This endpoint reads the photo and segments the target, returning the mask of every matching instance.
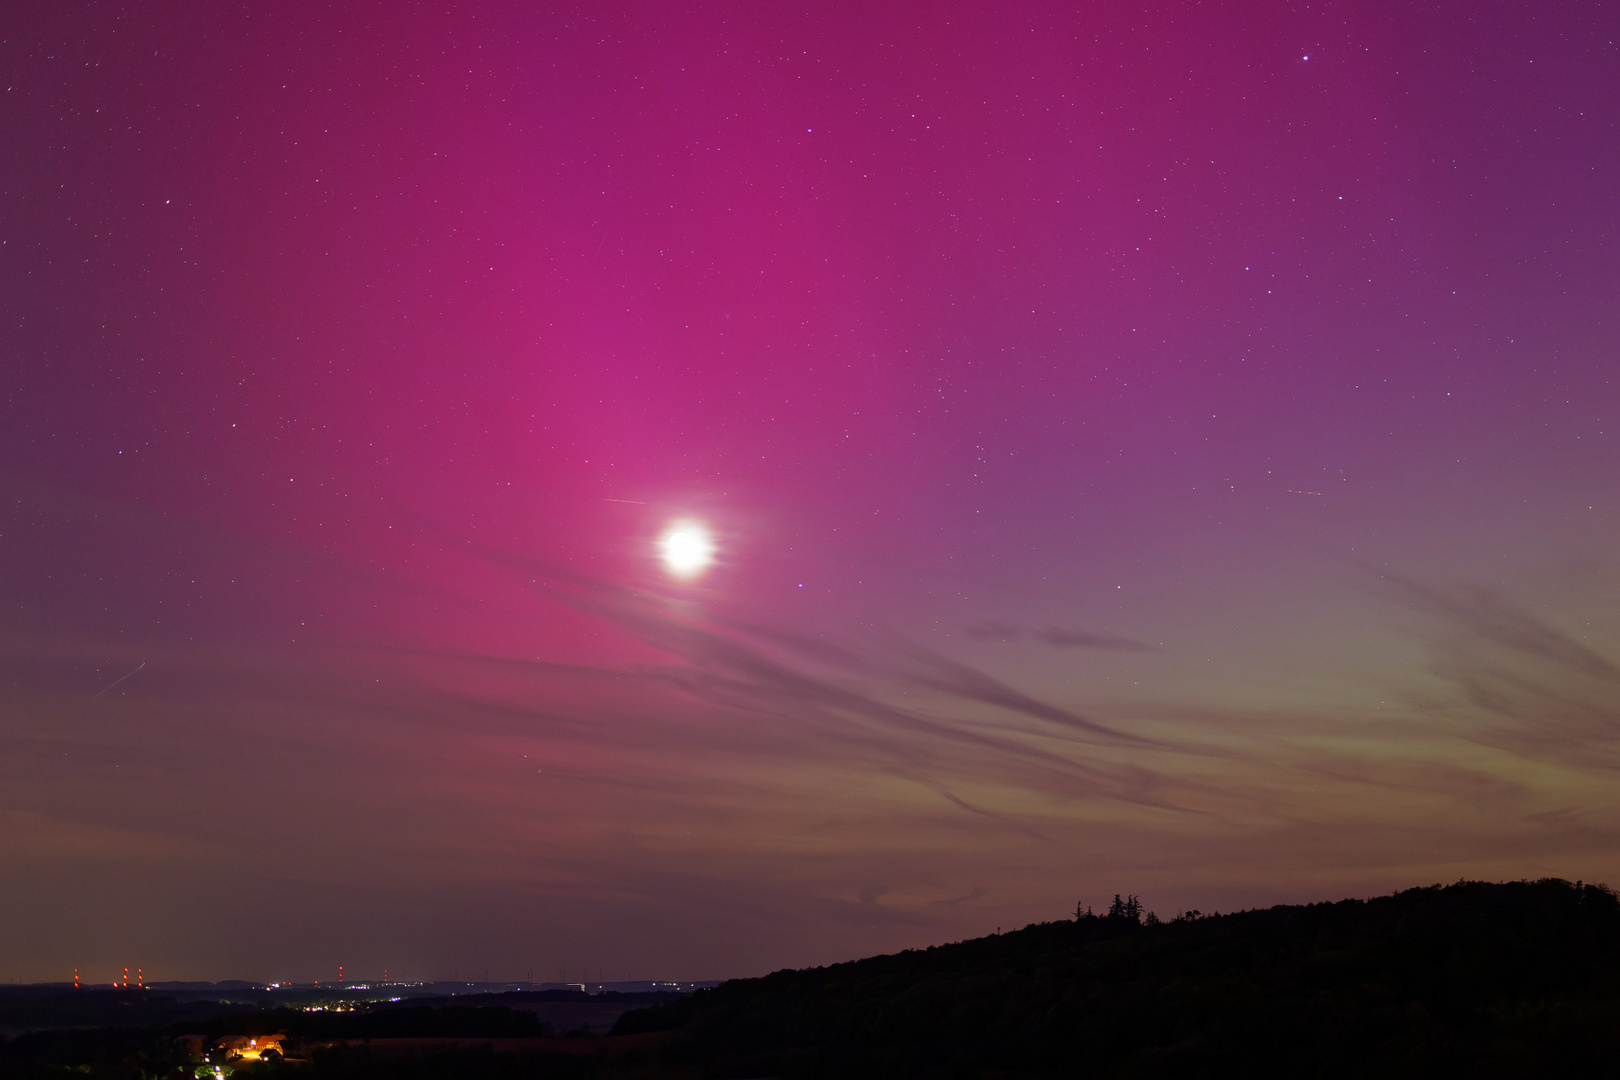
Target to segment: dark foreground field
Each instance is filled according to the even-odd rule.
[[[545,1037],[510,1009],[417,1010],[416,1032],[354,1015],[348,1031],[300,1032],[303,1061],[254,1064],[241,1072],[301,1078],[579,1077],[584,1078],[859,1078],[1584,1076],[1620,1075],[1620,902],[1604,887],[1548,881],[1421,888],[1384,898],[1262,910],[1144,926],[1130,907],[1114,915],[1034,925],[1012,933],[821,968],[738,981],[621,1016],[610,1037]],[[126,1077],[193,1076],[199,1066],[176,1055],[171,1025],[22,1035],[0,1047],[0,1077]],[[216,1025],[297,1027],[299,1018],[265,1014],[219,1019]]]

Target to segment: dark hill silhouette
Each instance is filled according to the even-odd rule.
[[[1470,882],[1416,889],[1372,900],[1289,906],[1144,925],[1131,902],[1117,902],[1112,915],[1033,925],[1013,933],[732,983],[620,1017],[614,1034],[673,1031],[667,1063],[707,1077],[1291,1077],[1620,1075],[1620,903],[1608,888],[1549,879],[1505,884]]]

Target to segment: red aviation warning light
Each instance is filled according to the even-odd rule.
[[[75,989],[80,989],[79,969],[75,968],[73,970],[73,984]]]
[[[137,984],[139,989],[144,989],[144,974],[142,968],[137,968]]]
[[[126,966],[123,970],[122,988],[128,988],[128,969]]]

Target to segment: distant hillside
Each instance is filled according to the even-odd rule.
[[[184,1001],[170,995],[141,990],[86,989],[79,991],[57,987],[25,987],[0,987],[0,1037],[24,1031],[80,1027],[146,1027],[161,1023],[184,1021],[194,1023],[203,1018],[243,1011],[241,1007],[222,1005],[216,1001]]]
[[[1620,903],[1608,888],[1550,880],[1503,884],[1471,882],[1415,889],[1379,899],[1274,908],[1144,926],[1129,908],[1109,916],[1033,925],[1013,933],[826,967],[734,981],[675,1002],[623,1015],[614,1034],[673,1031],[667,1065],[706,1077],[970,1078],[1103,1077],[1620,1076]]]

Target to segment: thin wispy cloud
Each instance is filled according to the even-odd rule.
[[[1507,866],[1545,850],[1581,860],[1613,843],[1614,809],[1588,796],[1564,796],[1514,763],[1547,762],[1562,779],[1604,775],[1615,759],[1616,673],[1603,650],[1489,592],[1383,580],[1392,624],[1402,611],[1431,657],[1398,710],[1362,714],[1327,699],[1267,709],[1140,697],[1101,705],[1025,688],[1019,679],[895,634],[860,635],[734,615],[500,553],[473,552],[516,586],[504,601],[538,625],[563,610],[615,646],[594,662],[381,640],[340,651],[269,648],[243,642],[12,640],[0,648],[0,671],[12,671],[13,715],[32,717],[0,736],[13,760],[35,762],[36,778],[12,784],[47,801],[70,761],[106,794],[158,785],[176,763],[234,747],[241,766],[202,785],[219,796],[240,786],[276,796],[215,821],[142,808],[131,832],[162,841],[181,874],[206,872],[232,828],[256,828],[264,861],[334,885],[359,874],[438,897],[442,878],[618,911],[651,904],[672,912],[730,911],[764,936],[805,920],[858,932],[881,926],[927,935],[985,905],[1043,890],[1047,866],[1124,867],[1142,887],[1166,888],[1180,874],[1224,889],[1278,879],[1323,859],[1322,880],[1401,880],[1410,865]],[[93,802],[49,810],[33,836],[119,836]],[[145,661],[141,674],[97,698],[96,691]],[[78,864],[113,852],[75,842]],[[1011,642],[1033,650],[1051,644],[1028,632]],[[1141,861],[1150,850],[1181,868]]]
[[[1620,767],[1620,667],[1604,653],[1495,592],[1475,586],[1435,586],[1384,573],[1381,580],[1399,602],[1425,620],[1430,674],[1448,690],[1441,697],[1414,697],[1414,708],[1424,715],[1442,718],[1456,731],[1469,738],[1527,757],[1584,769]]]
[[[1005,622],[988,621],[975,624],[967,628],[966,633],[970,638],[1010,642],[1022,640],[1033,640],[1057,647],[1133,653],[1158,652],[1158,647],[1137,640],[1104,632],[1093,632],[1049,626],[1037,629],[1024,629]]]

